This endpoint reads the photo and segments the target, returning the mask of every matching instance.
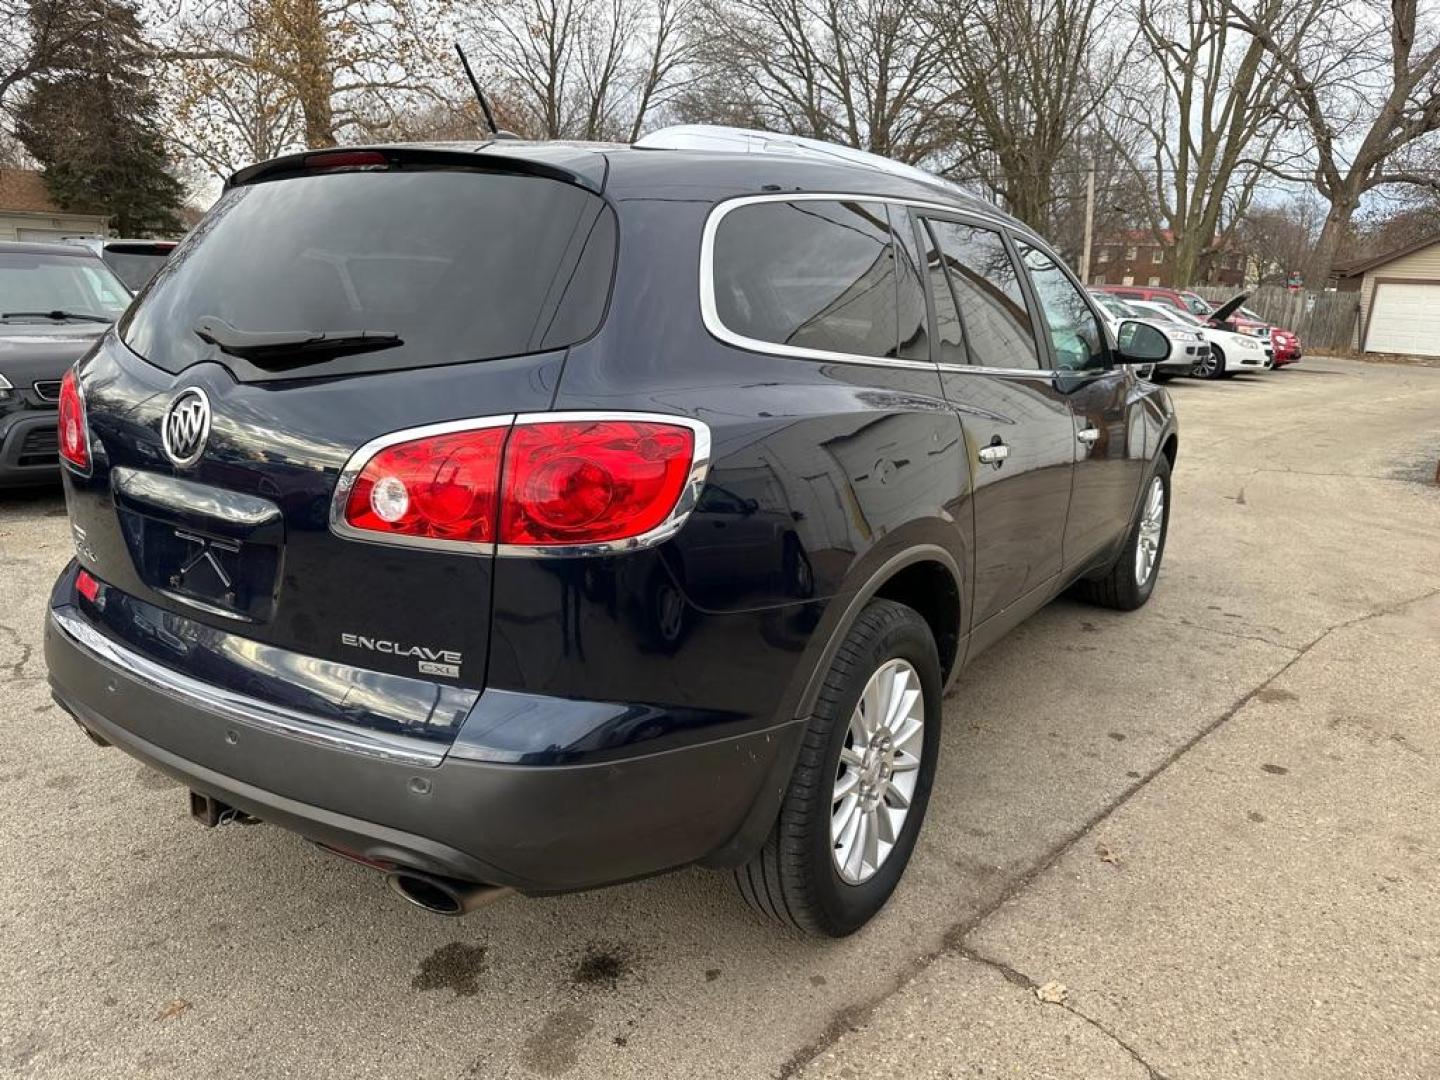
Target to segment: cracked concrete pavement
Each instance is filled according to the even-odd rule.
[[[1431,900],[1440,870],[1440,837],[1432,823],[1440,777],[1440,490],[1430,483],[1440,451],[1440,370],[1308,358],[1300,368],[1213,384],[1172,383],[1183,426],[1169,549],[1153,603],[1127,616],[1058,601],[976,662],[949,701],[937,791],[915,859],[890,908],[860,935],[835,943],[799,940],[752,921],[717,877],[696,870],[583,896],[507,902],[456,922],[405,909],[371,877],[271,828],[199,830],[184,817],[183,791],[116,752],[93,749],[49,703],[38,646],[45,590],[69,553],[59,497],[0,494],[0,974],[0,1076],[65,1077],[653,1076],[690,1077],[1428,1077],[1440,1074],[1440,919]]]

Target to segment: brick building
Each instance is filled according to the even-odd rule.
[[[1099,238],[1093,247],[1090,271],[1090,285],[1134,285],[1156,287],[1174,287],[1173,247],[1173,234],[1167,231],[1163,235],[1163,242],[1148,230],[1136,230],[1113,237]],[[1212,263],[1206,284],[1237,286],[1243,285],[1245,276],[1245,255],[1239,249],[1229,248],[1216,256]]]

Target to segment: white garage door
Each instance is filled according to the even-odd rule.
[[[1369,352],[1427,356],[1440,356],[1440,284],[1378,283],[1365,348]]]

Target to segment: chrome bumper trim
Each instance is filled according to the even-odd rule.
[[[223,719],[320,746],[410,766],[433,768],[440,766],[446,752],[420,739],[347,727],[280,706],[224,690],[164,666],[112,640],[75,615],[64,609],[52,609],[49,616],[55,628],[75,645],[148,688]]]

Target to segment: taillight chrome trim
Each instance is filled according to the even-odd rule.
[[[690,472],[671,512],[661,523],[644,533],[621,540],[569,545],[521,545],[498,543],[494,546],[496,556],[528,558],[589,557],[622,554],[658,545],[678,533],[696,506],[709,469],[712,447],[710,429],[703,421],[685,416],[644,412],[584,411],[519,414],[514,421],[516,426],[547,423],[602,421],[640,422],[680,426],[690,429],[694,440]]]
[[[376,438],[366,443],[353,453],[341,471],[332,496],[329,514],[329,525],[332,532],[339,537],[388,546],[406,546],[440,551],[494,554],[494,542],[482,542],[438,539],[377,532],[352,527],[345,519],[345,512],[351,490],[365,467],[376,454],[394,445],[432,437],[513,425],[516,417],[514,413],[438,423],[396,431]]]
[[[634,411],[580,410],[572,411],[508,414],[431,424],[392,432],[367,442],[351,455],[338,477],[329,508],[329,528],[336,536],[380,545],[413,547],[439,551],[528,558],[587,557],[621,554],[654,546],[677,534],[697,504],[710,466],[712,443],[709,426],[698,419],[680,415]],[[524,545],[439,539],[374,532],[353,527],[344,518],[351,489],[369,461],[381,451],[398,444],[431,437],[497,427],[585,421],[622,421],[667,424],[689,428],[694,440],[690,472],[673,509],[662,523],[642,534],[622,540],[572,545]],[[501,494],[505,482],[501,473]]]

